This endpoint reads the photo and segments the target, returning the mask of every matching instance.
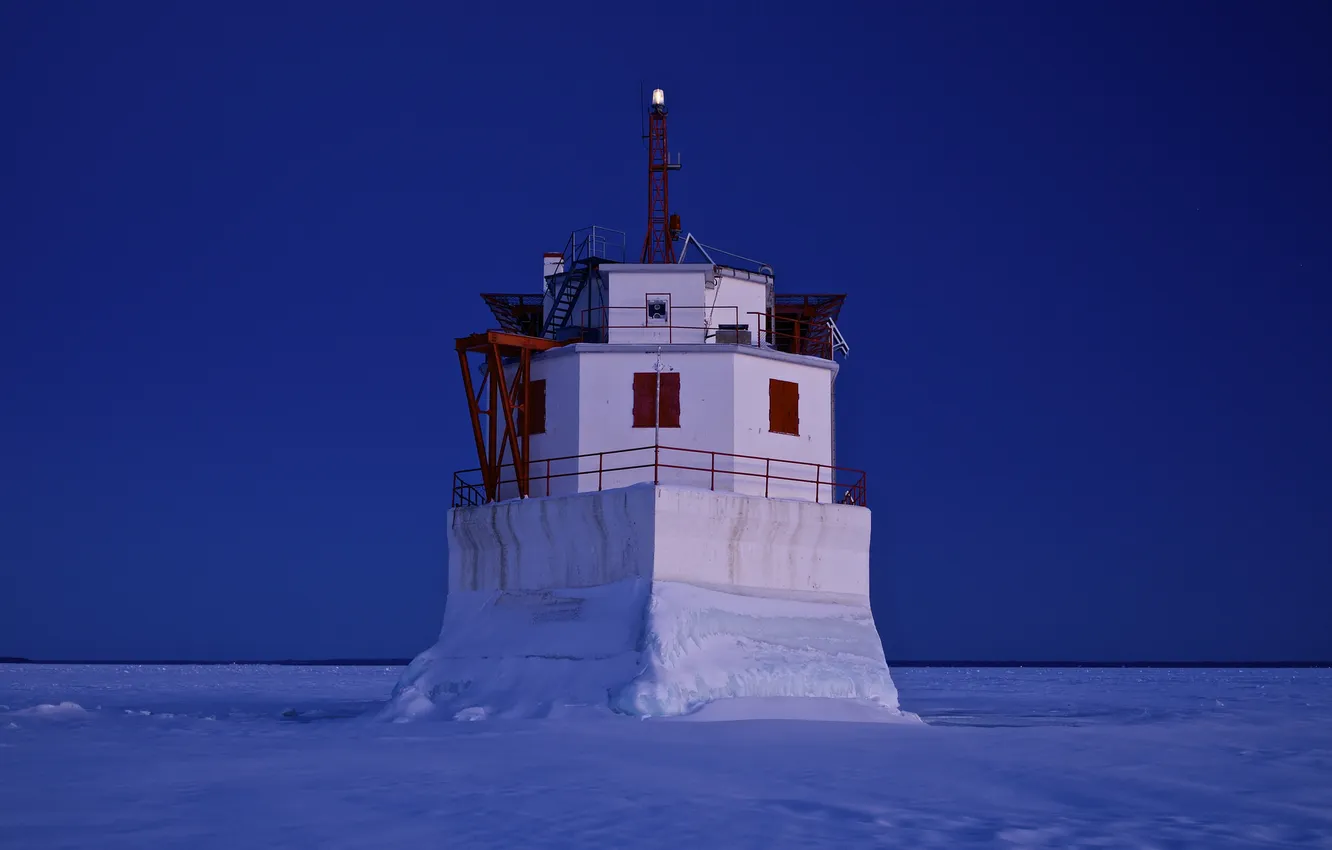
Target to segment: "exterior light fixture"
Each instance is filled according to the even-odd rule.
[[[664,91],[658,88],[653,90],[651,97],[652,106],[656,108],[664,107]]]

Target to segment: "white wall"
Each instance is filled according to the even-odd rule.
[[[576,353],[580,369],[579,430],[580,454],[654,445],[654,429],[633,427],[633,375],[637,372],[652,372],[657,356],[655,349],[624,349],[613,346],[579,346]],[[680,373],[681,428],[663,428],[660,432],[661,445],[731,453],[734,414],[731,359],[735,356],[733,348],[712,349],[696,346],[683,350],[662,346],[662,370]],[[654,480],[652,468],[601,474],[603,487],[613,487]],[[711,476],[704,471],[667,469],[660,472],[660,480],[707,487]],[[710,468],[709,454],[666,453],[660,462],[677,466]],[[627,466],[653,463],[653,452],[611,455],[603,460],[604,467]],[[597,458],[584,459],[583,463],[582,490],[597,489]]]
[[[831,389],[833,373],[826,360],[814,364],[790,358],[744,356],[735,358],[733,365],[735,394],[734,453],[830,466],[832,453]],[[827,481],[831,470],[802,465],[737,460],[737,470],[761,472],[768,467],[770,474],[798,481],[767,481],[768,496],[813,500],[818,489],[818,501],[827,502],[833,498],[832,487],[816,488],[815,479]],[[799,436],[770,432],[769,380],[774,378],[797,383],[799,390]],[[765,480],[759,477],[736,476],[734,491],[763,495]]]
[[[767,311],[767,284],[761,281],[755,281],[729,276],[723,269],[718,288],[706,292],[711,333],[715,333],[717,326],[723,324],[748,324],[752,343],[757,344],[766,325],[765,315]]]
[[[712,266],[694,265],[634,265],[606,266],[603,271],[609,277],[607,299],[610,343],[702,343],[706,337],[703,327],[706,314],[704,294],[704,280],[712,273]],[[669,317],[672,328],[653,326],[646,324],[646,298],[649,293],[665,293],[670,296],[671,308]]]
[[[550,458],[565,458],[577,455],[583,451],[579,439],[579,404],[581,377],[576,356],[554,357],[546,355],[533,356],[531,364],[531,375],[534,380],[542,379],[546,380],[546,433],[531,435],[531,450],[532,462],[529,467],[532,478],[531,493],[537,495],[547,495],[546,475],[559,476],[576,471],[576,461],[568,460],[549,462]],[[554,477],[549,480],[549,495],[577,492],[578,488],[576,477]]]
[[[674,265],[627,265],[608,267],[604,270],[608,277],[607,314],[609,324],[630,327],[612,327],[608,340],[613,343],[693,343],[711,341],[719,324],[748,324],[755,344],[766,326],[763,315],[767,309],[767,284],[760,280],[751,280],[720,272],[718,286],[710,289],[704,285],[718,273],[714,266],[695,264]],[[668,293],[671,302],[670,329],[647,326],[645,307],[648,293]]]
[[[558,495],[577,491],[576,477],[566,477],[561,474],[576,472],[576,461],[548,461],[553,458],[564,458],[581,454],[578,433],[578,404],[580,377],[576,358],[533,355],[530,368],[532,380],[546,380],[546,432],[531,435],[529,472],[532,478],[530,493],[534,495]],[[503,442],[506,430],[501,405],[496,411],[499,423],[497,433],[504,455],[501,481],[511,481],[515,476],[512,453]],[[503,500],[518,496],[516,483],[501,485],[500,496]],[[505,365],[507,383],[511,388],[518,369],[517,362]],[[489,390],[487,386],[480,401],[483,406],[489,404]],[[488,424],[483,418],[483,427],[489,440]],[[547,482],[548,473],[553,477]],[[515,411],[515,426],[518,419]]]
[[[836,497],[831,482],[832,437],[831,388],[836,365],[825,361],[764,352],[742,346],[691,345],[661,347],[663,371],[680,374],[681,427],[660,430],[660,445],[695,451],[662,451],[657,458],[661,465],[688,469],[658,469],[659,482],[783,498],[827,502]],[[633,374],[652,372],[658,354],[655,346],[611,345],[574,345],[533,356],[532,378],[547,380],[546,433],[532,436],[532,496],[594,491],[653,481],[652,450],[552,461],[548,459],[653,446],[654,428],[633,428]],[[771,377],[794,382],[799,386],[799,436],[769,433],[769,381]],[[713,456],[714,452],[775,459],[771,461]],[[503,499],[516,496],[513,486],[502,489]],[[791,481],[764,479],[764,473]],[[553,476],[547,492],[547,469]]]

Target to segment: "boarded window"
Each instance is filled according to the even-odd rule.
[[[657,426],[657,373],[652,372],[634,374],[633,428],[651,428]],[[680,428],[680,374],[671,372],[661,372],[660,377],[661,416],[660,427],[667,428]]]
[[[660,374],[661,380],[660,396],[661,404],[660,427],[665,428],[680,428],[680,374],[676,372],[664,372]]]
[[[797,383],[770,378],[770,423],[769,430],[774,433],[799,435],[799,419],[798,410],[799,392]]]
[[[655,403],[656,373],[635,373],[633,387],[634,392],[633,407],[633,428],[650,428],[655,426]]]
[[[527,390],[529,411],[520,411],[519,426],[521,434],[524,427],[522,423],[526,420],[530,421],[530,434],[540,434],[546,432],[546,383],[544,379],[530,381]]]

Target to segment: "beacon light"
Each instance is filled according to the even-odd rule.
[[[664,91],[660,88],[652,90],[652,105],[655,107],[660,107],[664,106]]]

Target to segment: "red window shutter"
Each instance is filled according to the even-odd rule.
[[[653,428],[656,424],[656,372],[634,373],[633,392],[633,428]]]
[[[794,435],[799,435],[798,399],[799,395],[797,383],[770,378],[770,432]]]
[[[661,408],[660,427],[665,428],[680,428],[680,374],[676,372],[662,372],[660,376],[661,380],[660,395]]]
[[[546,433],[546,380],[540,379],[531,382],[528,387],[528,405],[530,409],[530,415],[531,427],[529,433],[534,434]]]

